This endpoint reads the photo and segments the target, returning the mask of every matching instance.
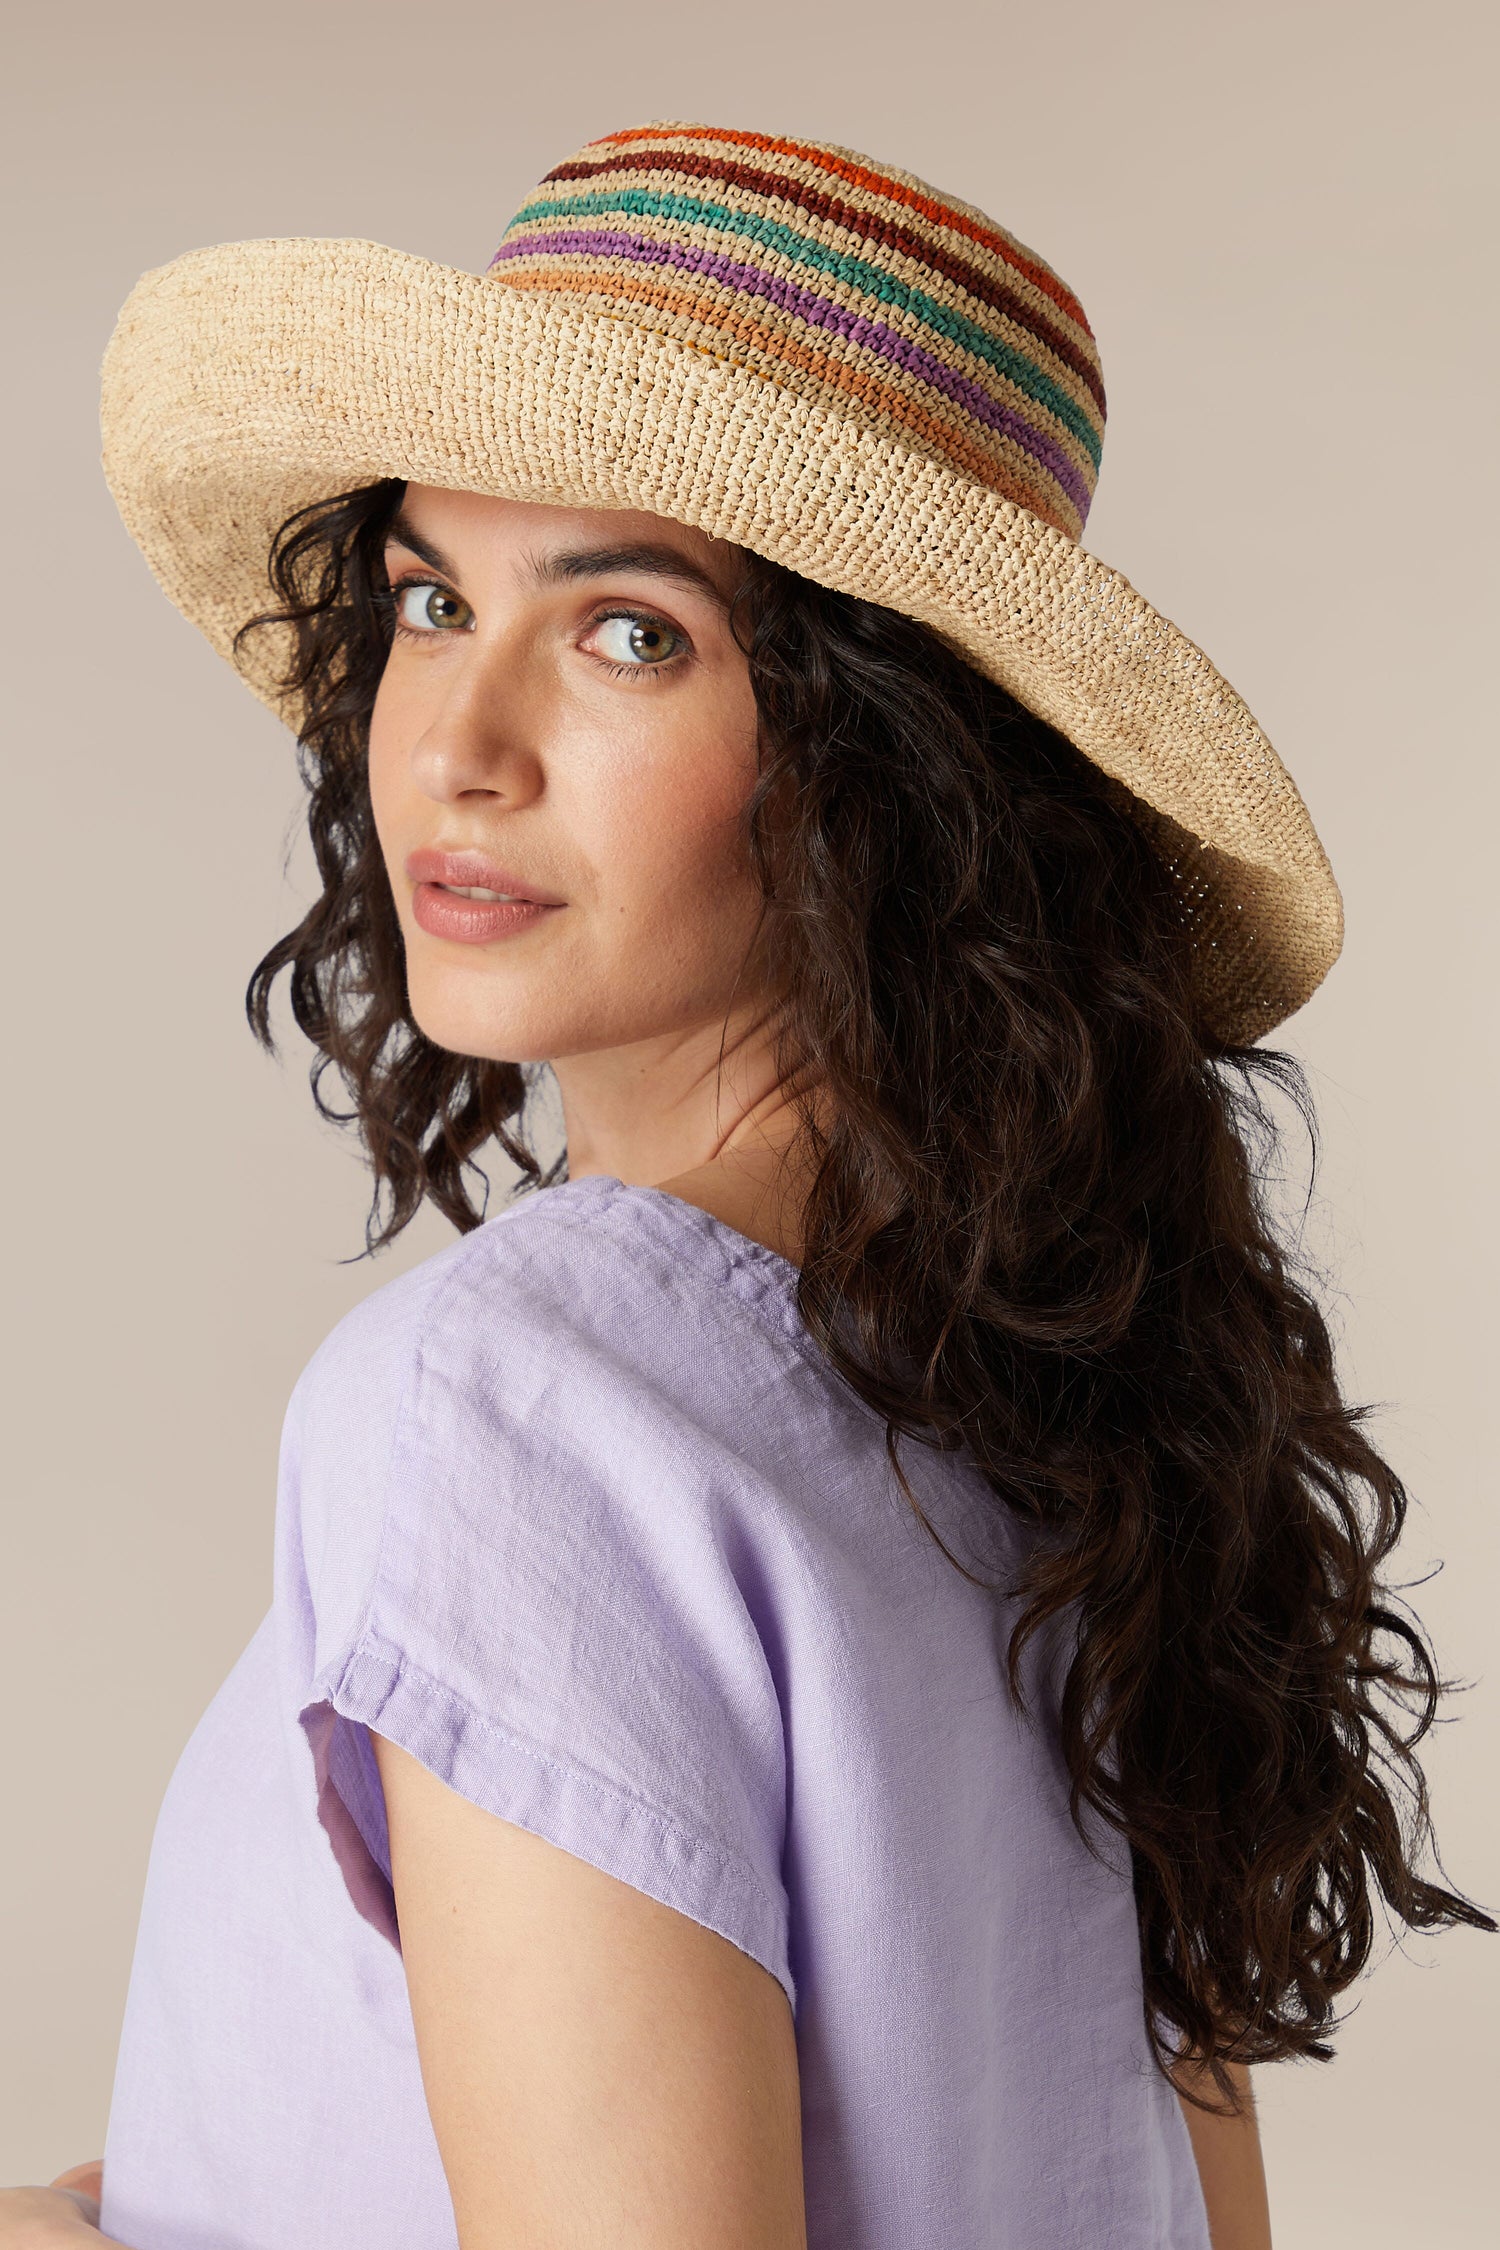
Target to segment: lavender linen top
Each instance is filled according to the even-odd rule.
[[[102,2227],[135,2250],[454,2250],[455,2223],[423,2095],[391,1895],[382,1793],[367,1730],[391,1737],[460,1793],[718,1931],[777,1977],[795,2010],[810,2250],[1209,2250],[1205,2211],[1181,2107],[1148,2059],[1132,1886],[1119,1840],[1100,1866],[1072,1827],[1050,1710],[1018,1720],[1000,1670],[1009,1605],[963,1579],[920,1531],[888,1470],[882,1423],[827,1370],[796,1314],[792,1266],[668,1193],[593,1175],[537,1193],[370,1296],[332,1330],[295,1387],[283,1435],[272,1607],[186,1745],[155,1829],[107,2131]],[[963,1458],[905,1446],[907,1474],[949,1547],[993,1577],[1017,1539]],[[1028,1649],[1027,1685],[1044,1697],[1058,1667],[1043,1637]]]

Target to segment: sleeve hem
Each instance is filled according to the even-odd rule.
[[[321,1674],[300,1716],[317,1758],[319,1738],[338,1717],[393,1740],[459,1794],[723,1935],[777,1978],[795,2011],[796,1991],[788,1960],[788,1919],[785,1898],[769,1895],[765,1883],[744,1860],[715,1841],[687,1832],[662,1813],[501,1726],[367,1628],[342,1663]],[[345,1797],[351,1760],[330,1756],[326,1746],[319,1762],[339,1798]],[[369,1850],[369,1807],[343,1805]],[[338,1851],[337,1836],[325,1813],[324,1823]],[[367,1748],[359,1766],[374,1766]]]

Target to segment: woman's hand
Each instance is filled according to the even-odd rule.
[[[21,2187],[0,2191],[0,2250],[61,2250],[83,2250],[86,2243],[100,2250],[105,2239],[98,2232],[103,2167],[101,2159],[66,2171],[47,2187]]]
[[[58,2176],[51,2184],[51,2189],[69,2192],[79,2204],[88,2223],[97,2228],[99,2221],[99,2203],[102,2195],[103,2173],[102,2157],[75,2167]]]

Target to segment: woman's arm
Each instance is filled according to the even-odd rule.
[[[496,2250],[522,2242],[604,2241],[621,2250],[805,2250],[798,2068],[790,2007],[778,1981],[726,1939],[526,1830],[497,1818],[447,1788],[409,1754],[377,1735],[374,1746],[385,1795],[402,1951],[427,2099],[464,2250]]]
[[[1231,2063],[1226,2066],[1245,2109],[1239,2118],[1208,2114],[1185,2101],[1181,2103],[1195,2155],[1209,2218],[1212,2250],[1272,2250],[1269,2203],[1250,2073],[1246,2066]],[[1223,2100],[1202,2066],[1196,2070],[1180,2069],[1175,2073],[1181,2084],[1215,2102]]]

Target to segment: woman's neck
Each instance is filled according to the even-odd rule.
[[[564,1059],[552,1065],[562,1098],[570,1178],[601,1174],[662,1190],[698,1207],[797,1264],[803,1251],[802,1214],[808,1183],[801,1154],[801,1117],[792,1086],[778,1077],[769,1025],[752,1020],[726,1028],[721,1020],[684,1035],[627,1049]]]

